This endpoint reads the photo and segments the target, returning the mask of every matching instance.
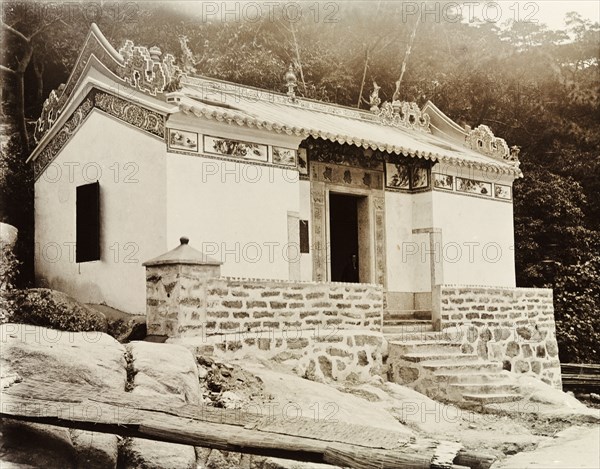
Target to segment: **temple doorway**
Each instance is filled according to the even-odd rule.
[[[364,217],[363,213],[368,206],[368,198],[364,196],[357,196],[330,192],[329,197],[330,257],[331,281],[354,283],[370,281],[365,276],[366,269],[360,264],[368,261],[363,244],[368,241],[362,233],[366,230],[361,229],[361,223],[368,222]]]

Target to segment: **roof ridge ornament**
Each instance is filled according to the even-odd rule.
[[[44,135],[53,125],[56,120],[59,116],[61,111],[59,107],[59,93],[61,93],[65,86],[64,84],[60,84],[57,90],[52,90],[46,100],[44,101],[41,114],[36,123],[34,131],[34,139],[37,144]]]
[[[373,112],[377,112],[379,110],[379,106],[381,103],[381,99],[379,96],[379,91],[381,87],[377,85],[377,84],[374,80],[373,83],[373,90],[370,96],[369,102],[370,106],[370,110]]]
[[[374,88],[369,98],[370,109],[376,116],[380,123],[391,126],[423,131],[429,133],[431,132],[429,127],[430,123],[430,118],[428,114],[421,111],[417,103],[397,100],[390,102],[386,101],[379,107],[381,100],[379,96],[380,86],[373,82]]]
[[[181,89],[181,78],[186,75],[179,67],[175,65],[175,57],[171,54],[167,54],[161,59],[162,52],[158,47],[154,46],[149,49],[142,46],[135,46],[131,40],[126,40],[124,45],[118,51],[124,60],[123,66],[118,69],[118,75],[133,87],[154,96],[159,93],[177,91]]]
[[[465,145],[466,147],[493,158],[514,163],[519,164],[518,156],[520,151],[519,146],[514,146],[510,149],[504,139],[495,136],[489,126],[481,124],[475,129],[466,128]]]
[[[286,83],[287,91],[287,95],[290,101],[293,102],[296,100],[295,93],[295,89],[297,86],[297,78],[294,72],[292,63],[289,67],[284,76],[284,79]]]

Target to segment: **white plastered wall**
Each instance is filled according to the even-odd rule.
[[[300,204],[301,189],[297,171],[270,166],[197,155],[181,154],[170,151],[167,155],[167,236],[169,248],[175,247],[180,236],[189,236],[191,246],[222,262],[221,273],[225,276],[276,279],[286,280],[290,278],[290,262],[298,262],[298,251],[288,246],[289,240],[296,237],[289,233],[288,213],[293,212],[298,213],[301,219],[306,216],[306,206]],[[297,148],[300,139],[258,130],[218,123],[182,115],[173,115],[169,120],[168,127],[182,130],[292,148]],[[307,266],[302,264],[310,255],[301,255],[300,277],[305,279]]]
[[[512,201],[503,201],[487,197],[465,195],[459,192],[448,192],[436,190],[432,191],[433,200],[433,226],[441,228],[442,234],[443,284],[491,286],[489,287],[515,287],[514,232],[513,205]],[[459,168],[451,166],[433,167],[435,172],[473,179],[490,183],[496,183],[513,186],[512,176],[489,172],[483,172],[467,168]]]
[[[414,194],[386,191],[386,219],[387,291],[392,294],[400,292],[431,292],[431,250],[429,229],[441,230],[442,245],[433,247],[438,250],[435,254],[442,262],[442,283],[447,284],[515,287],[513,202],[496,200],[490,197],[479,197],[437,190]],[[444,166],[435,165],[433,171],[473,179],[512,186],[513,178],[507,175],[500,176],[496,173],[485,173],[464,167]],[[436,233],[434,243],[439,239]],[[415,296],[415,306],[419,299]]]
[[[37,285],[60,290],[83,302],[103,303],[130,313],[144,314],[146,301],[145,270],[141,263],[166,251],[166,238],[165,145],[162,140],[113,118],[97,110],[93,110],[86,120],[56,158],[35,183],[35,238],[36,246],[35,265]],[[76,187],[96,181],[100,183],[101,257],[99,261],[75,263],[76,217]]]

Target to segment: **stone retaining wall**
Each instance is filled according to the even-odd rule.
[[[517,373],[529,373],[558,388],[562,388],[560,366],[556,336],[552,293],[551,289],[513,288],[460,287],[445,286],[441,288],[441,315],[442,329],[451,337],[461,341],[463,352],[469,353],[476,351],[481,358],[496,361],[502,361],[505,369]]]
[[[254,359],[269,359],[289,366],[299,375],[312,380],[322,381],[331,379],[341,381],[363,382],[368,381],[374,376],[384,374],[383,360],[387,353],[387,342],[380,332],[349,330],[324,331],[315,329],[290,332],[277,331],[236,333],[201,337],[184,337],[169,339],[169,343],[177,343],[191,348],[196,355],[216,357],[223,360],[241,359],[248,356]]]
[[[329,330],[354,329],[381,331],[383,315],[383,293],[381,285],[338,283],[296,282],[247,279],[216,278],[206,275],[205,266],[185,265],[162,265],[147,267],[147,317],[149,334],[168,335],[169,337],[220,334],[277,330],[325,329]]]

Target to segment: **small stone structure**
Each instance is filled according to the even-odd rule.
[[[440,293],[442,327],[449,339],[460,341],[464,353],[476,352],[482,359],[502,362],[504,369],[518,373],[532,373],[547,383],[561,389],[561,375],[556,336],[552,293],[552,289],[520,288],[497,288],[454,286],[443,286]]]
[[[148,333],[173,337],[268,331],[290,331],[291,337],[299,330],[312,329],[323,330],[325,335],[343,329],[357,329],[381,332],[383,312],[383,293],[381,285],[363,284],[308,282],[220,278],[220,263],[189,246],[187,238],[181,238],[181,245],[169,252],[144,264],[147,269],[147,315]]]

